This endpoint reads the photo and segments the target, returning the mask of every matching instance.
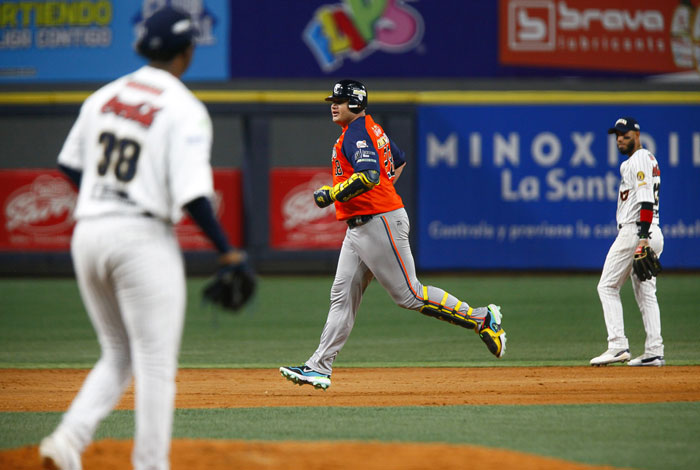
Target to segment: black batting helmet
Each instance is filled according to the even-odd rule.
[[[333,90],[332,94],[325,99],[325,101],[331,101],[337,103],[339,103],[347,101],[349,109],[356,114],[361,112],[367,107],[367,92],[366,87],[360,82],[355,80],[345,79],[334,84]]]

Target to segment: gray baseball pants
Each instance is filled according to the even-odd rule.
[[[433,305],[439,305],[462,312],[466,317],[482,322],[487,309],[470,309],[469,305],[437,287],[422,285],[416,276],[415,265],[409,242],[410,223],[405,209],[401,208],[393,211],[376,215],[366,224],[347,230],[340,253],[335,278],[331,289],[329,313],[316,352],[305,362],[308,367],[325,374],[331,374],[333,361],[348,339],[353,327],[363,294],[374,276],[399,307],[419,311],[428,302]]]

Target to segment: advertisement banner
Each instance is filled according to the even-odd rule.
[[[342,76],[361,77],[439,77],[492,76],[498,73],[498,6],[496,2],[449,0],[438,2],[427,0],[307,0],[303,1],[268,0],[264,1],[235,2],[231,7],[231,25],[230,72],[232,78],[329,77],[333,81]]]
[[[229,169],[215,168],[213,173],[215,194],[213,204],[216,215],[223,229],[229,238],[229,242],[236,247],[242,247],[244,242],[243,196],[242,187],[242,175],[239,169]],[[182,249],[188,251],[214,250],[213,245],[189,216],[185,214],[183,218],[175,227],[176,233]]]
[[[307,167],[305,168],[273,168],[270,172],[270,209],[269,216],[270,238],[270,248],[278,250],[327,250],[340,249],[348,225],[336,220],[334,205],[321,209],[314,203],[313,192],[321,186],[333,184],[330,167]]]
[[[189,80],[228,79],[229,17],[229,2],[222,0],[97,0],[11,1],[0,0],[0,82],[71,82],[110,81],[147,63],[133,49],[140,25],[153,11],[168,3],[191,14],[200,32],[192,65],[182,79]]]
[[[70,241],[75,223],[72,214],[77,198],[77,191],[58,170],[40,169],[25,169],[21,170],[0,170],[0,251],[17,252],[70,252]],[[241,175],[238,170],[219,169],[214,171],[214,182],[216,197],[214,204],[217,215],[232,244],[241,247],[243,239]],[[211,243],[187,215],[174,227],[182,249],[188,251],[212,250]]]
[[[700,70],[700,0],[640,0],[633,2],[612,2],[608,0],[500,0],[499,19],[500,38],[499,43],[500,61],[502,65],[542,66],[567,69],[654,74],[683,73],[695,76]]]
[[[700,107],[696,105],[562,105],[423,106],[419,108],[418,265],[423,269],[601,269],[607,252],[617,233],[615,217],[620,174],[619,166],[625,157],[618,153],[614,135],[608,135],[607,130],[620,116],[633,116],[640,122],[642,145],[656,155],[661,170],[660,223],[666,240],[661,262],[667,268],[700,268],[700,184]]]

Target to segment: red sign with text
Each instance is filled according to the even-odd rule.
[[[279,250],[310,250],[339,249],[342,243],[348,225],[336,220],[334,205],[322,209],[316,206],[313,199],[314,190],[324,185],[332,185],[332,177],[329,167],[308,167],[306,168],[273,168],[270,173],[270,247]]]
[[[78,196],[76,190],[58,170],[21,169],[23,170],[0,170],[0,177],[0,250],[5,251],[28,252],[69,251],[72,233],[75,221],[71,216]],[[238,170],[218,169],[213,172],[216,197],[214,204],[217,215],[232,244],[240,247],[243,239],[241,175]],[[212,249],[211,243],[187,215],[174,227],[183,250],[192,251]]]
[[[633,2],[605,0],[500,0],[499,17],[500,39],[500,63],[506,65],[542,66],[610,71],[651,73],[670,73],[700,71],[700,0],[685,2],[674,0],[638,0]]]

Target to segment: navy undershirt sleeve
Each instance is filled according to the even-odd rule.
[[[406,162],[405,158],[405,154],[391,138],[389,138],[391,148],[391,152],[394,162],[394,168],[398,168],[405,164]]]
[[[369,135],[364,127],[364,119],[359,119],[352,123],[350,128],[346,130],[345,136],[343,142],[343,153],[356,172],[371,170],[379,171],[380,167],[378,159],[378,153]]]
[[[78,189],[80,186],[82,175],[82,171],[71,168],[61,164],[58,164],[58,167],[62,173],[64,173],[74,184]]]
[[[212,242],[216,248],[221,253],[227,253],[231,249],[226,236],[222,228],[216,218],[210,202],[206,197],[198,197],[183,206],[192,218]]]

